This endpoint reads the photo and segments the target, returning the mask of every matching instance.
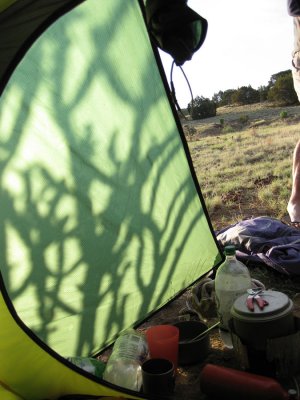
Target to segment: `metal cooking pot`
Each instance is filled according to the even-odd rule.
[[[260,293],[260,296],[269,303],[262,310],[254,301],[254,309],[252,312],[247,306],[247,302],[248,294],[242,295],[236,299],[231,309],[232,325],[234,333],[240,338],[244,345],[248,345],[257,350],[265,350],[268,339],[280,337],[289,335],[295,332],[295,322],[293,314],[293,302],[286,294],[277,291],[267,290]]]

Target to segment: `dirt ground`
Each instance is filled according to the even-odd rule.
[[[177,372],[175,390],[173,400],[207,400],[212,398],[202,393],[200,383],[200,373],[205,364],[209,363],[222,366],[241,370],[241,368],[234,351],[226,348],[220,338],[218,329],[216,328],[210,332],[210,350],[206,359],[201,363],[185,367],[179,366]],[[291,279],[267,267],[254,267],[250,268],[251,277],[260,280],[266,287],[266,289],[280,291],[289,296],[294,302],[294,312],[296,315],[300,306],[299,298],[300,290],[300,278],[295,278]],[[185,307],[188,291],[173,301],[153,316],[137,329],[143,330],[152,325],[177,322],[179,317],[179,310]],[[298,380],[300,384],[300,373],[296,378],[296,383],[294,378],[284,382],[280,382],[287,389],[291,388],[296,389]],[[207,321],[209,326],[216,322],[215,318]],[[255,373],[257,371],[250,371]],[[191,318],[197,318],[196,316]]]
[[[210,347],[208,355],[205,359],[197,364],[186,366],[179,366],[176,374],[174,395],[169,400],[214,400],[211,396],[209,397],[201,391],[200,378],[201,370],[208,363],[220,366],[242,370],[241,366],[233,349],[227,349],[224,345],[220,337],[218,328],[214,328],[210,333]],[[250,267],[249,270],[252,278],[257,279],[263,283],[267,290],[275,290],[285,293],[294,303],[294,314],[300,318],[300,278],[290,278],[277,272],[267,267]],[[149,326],[163,324],[171,324],[183,319],[183,315],[179,312],[186,306],[186,302],[189,295],[190,289],[187,289],[184,293],[159,311],[137,328],[139,331],[145,331]],[[300,370],[299,375],[292,376],[284,380],[280,379],[279,382],[286,390],[291,389],[297,390],[300,385]],[[103,361],[107,361],[110,351],[110,349],[98,357]],[[212,325],[218,320],[214,317],[206,321],[208,326]],[[199,320],[197,316],[191,314],[189,318]],[[259,372],[251,370],[252,374]],[[234,400],[238,397],[230,397]],[[213,275],[209,276],[213,279]],[[221,398],[227,398],[226,396]]]

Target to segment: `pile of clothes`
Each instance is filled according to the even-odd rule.
[[[216,232],[217,239],[222,248],[231,244],[236,246],[236,257],[245,264],[251,266],[251,264],[271,267],[281,273],[291,276],[300,276],[300,230],[283,222],[283,221],[270,217],[257,217],[255,218],[247,219]]]

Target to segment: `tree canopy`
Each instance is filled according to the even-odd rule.
[[[216,115],[216,108],[223,106],[237,104],[245,105],[260,102],[268,101],[280,106],[297,104],[298,100],[293,84],[292,72],[291,69],[272,74],[267,85],[262,85],[255,90],[251,85],[239,87],[238,89],[228,89],[224,91],[221,90],[214,94],[211,99],[205,98],[202,96],[197,96],[194,100],[194,107],[192,107],[192,102],[188,104],[188,109],[193,119],[197,119],[206,118],[206,117]]]
[[[272,102],[282,105],[291,105],[297,103],[298,100],[297,95],[294,89],[292,74],[290,70],[280,73],[276,74],[271,77],[269,84],[270,86],[268,92],[267,99]]]
[[[201,119],[216,116],[216,104],[211,100],[202,96],[197,96],[193,101],[188,104],[188,109],[190,116],[191,114],[192,119]]]

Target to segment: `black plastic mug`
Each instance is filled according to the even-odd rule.
[[[153,358],[146,361],[142,364],[143,391],[143,393],[150,394],[157,394],[155,395],[164,394],[171,394],[174,392],[175,380],[175,373],[174,366],[172,362],[166,359]]]

